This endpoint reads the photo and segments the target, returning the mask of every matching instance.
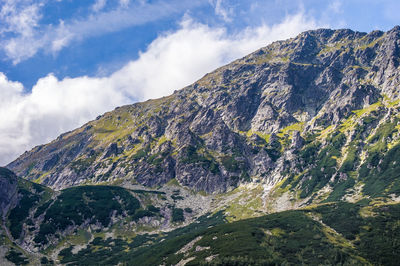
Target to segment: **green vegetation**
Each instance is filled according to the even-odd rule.
[[[34,215],[34,218],[36,218],[43,214],[50,205],[52,202],[52,200],[50,200],[46,202],[42,205],[38,207]]]
[[[183,210],[187,213],[191,213],[194,211],[190,208],[186,208]]]
[[[150,212],[157,213],[161,212],[160,211],[160,208],[156,207],[152,205],[148,205],[147,208]]]
[[[134,215],[140,206],[139,201],[135,198],[125,189],[119,187],[103,186],[83,186],[66,189],[62,193],[47,210],[45,215],[44,222],[41,224],[39,233],[34,240],[37,243],[46,244],[48,241],[46,237],[48,235],[55,234],[57,230],[63,231],[69,226],[73,225],[78,226],[88,220],[92,223],[98,222],[105,227],[109,226],[111,215],[113,212],[117,215],[122,215],[124,211],[129,215]]]
[[[320,56],[324,54],[333,52],[333,51],[345,49],[350,43],[350,41],[347,41],[343,42],[337,42],[333,44],[329,45],[327,45],[320,50],[317,56]]]
[[[381,100],[365,108],[355,111],[336,128],[328,127],[319,133],[319,137],[305,140],[305,145],[298,153],[301,160],[297,166],[302,173],[299,177],[288,173],[285,181],[281,184],[280,189],[290,188],[292,191],[301,189],[300,198],[304,198],[312,195],[328,183],[332,188],[332,192],[325,198],[325,202],[340,200],[359,181],[364,182],[363,193],[372,196],[382,196],[400,192],[400,183],[396,181],[397,161],[397,149],[398,141],[392,141],[393,137],[398,133],[399,118],[395,116],[390,120],[383,122],[374,130],[374,122],[383,118],[386,113]],[[360,157],[364,149],[365,153],[364,159]],[[345,145],[350,135],[352,140]]]
[[[21,188],[19,191],[20,199],[18,205],[13,209],[11,211],[8,217],[10,224],[10,232],[14,239],[18,239],[20,236],[22,231],[22,227],[25,220],[29,215],[29,211],[40,201],[41,197],[40,195],[32,192],[26,189]],[[36,187],[41,189],[40,185],[32,184]]]
[[[280,130],[280,131],[277,135],[277,136],[282,138],[283,137],[286,135],[288,135],[294,131],[302,131],[304,127],[305,122],[299,122],[290,125]]]
[[[193,252],[190,254],[197,257],[188,265],[194,265],[198,264],[206,258],[214,254],[219,254],[215,262],[217,265],[224,261],[228,261],[234,265],[241,262],[252,261],[256,264],[278,265],[287,264],[329,264],[333,262],[337,264],[353,261],[350,252],[323,240],[324,236],[323,226],[310,218],[301,212],[291,211],[274,214],[263,217],[240,221],[222,226],[218,226],[207,231],[197,245],[212,248],[201,252]]]
[[[171,198],[174,200],[182,200],[185,198],[183,197],[182,196],[173,194],[172,196],[171,194]]]
[[[199,153],[198,149],[196,147],[192,146],[188,146],[184,148],[183,149],[183,155],[182,160],[181,158],[182,163],[189,164],[201,164],[204,169],[208,169],[211,172],[215,174],[219,173],[219,166],[215,160],[211,155]]]
[[[24,155],[12,165],[16,171],[39,183],[48,181],[58,187],[66,180],[48,180],[64,167],[63,161],[71,159],[65,166],[71,169],[87,183],[129,185],[137,187],[141,184],[157,186],[166,192],[131,190],[110,186],[87,186],[75,187],[52,193],[43,187],[22,180],[18,181],[17,206],[8,213],[3,227],[8,227],[12,238],[6,229],[0,229],[0,244],[9,250],[5,258],[19,265],[28,263],[27,255],[36,264],[52,265],[51,258],[58,254],[57,261],[64,265],[369,265],[398,265],[400,257],[400,107],[398,75],[381,75],[381,67],[373,67],[372,61],[392,61],[395,47],[389,44],[376,49],[382,40],[392,42],[391,35],[377,32],[366,35],[345,30],[339,31],[322,30],[302,34],[294,41],[279,41],[206,76],[199,81],[169,97],[119,108],[100,117],[82,128],[63,135],[49,145],[43,145]],[[42,254],[20,253],[27,242],[34,239],[28,250],[38,248]],[[10,180],[16,179],[10,171],[0,168],[0,175]],[[179,182],[208,191],[199,192],[181,187]],[[205,208],[215,208],[215,213],[197,217]],[[382,47],[387,48],[388,56],[379,55]],[[188,180],[193,173],[197,180]],[[224,189],[230,192],[215,195]]]
[[[3,178],[5,178],[12,183],[13,183],[17,180],[14,179],[16,178],[14,173],[8,169],[3,167],[0,167],[0,176]]]
[[[346,173],[350,171],[356,170],[355,168],[357,165],[359,161],[358,152],[358,148],[357,146],[353,141],[349,146],[347,150],[347,154],[346,157],[342,163],[341,167],[338,172],[342,172]]]
[[[394,193],[398,195],[400,194],[400,182],[399,178],[400,168],[400,144],[397,144],[385,154],[372,151],[367,158],[364,164],[361,165],[359,173],[360,178],[365,184],[365,185],[362,191],[368,195],[376,197],[379,196],[388,195]]]
[[[400,215],[400,204],[372,204],[367,201],[361,201],[356,204],[346,203],[336,203],[332,205],[325,205],[317,207],[315,211],[322,215],[322,221],[327,225],[331,227],[346,238],[353,246],[358,253],[368,261],[376,265],[397,265],[400,257],[400,244],[397,239],[400,239],[400,229],[399,225]],[[362,217],[360,214],[364,208],[370,208],[375,214],[369,217]]]
[[[146,149],[141,149],[137,151],[131,158],[134,160],[138,160],[147,156],[148,150]]]
[[[232,223],[225,224],[222,216],[208,218],[171,232],[154,235],[124,235],[119,232],[112,238],[105,238],[104,233],[95,233],[94,240],[76,254],[72,253],[73,247],[79,242],[69,241],[59,255],[61,263],[74,265],[101,264],[132,264],[151,265],[163,263],[167,265],[176,264],[183,259],[192,258],[186,265],[200,265],[205,263],[206,258],[212,258],[212,265],[233,265],[258,264],[262,265],[291,264],[362,264],[395,265],[400,256],[400,243],[395,239],[400,239],[399,225],[400,204],[386,204],[384,198],[390,195],[400,195],[400,182],[397,177],[400,170],[400,143],[393,141],[398,131],[398,118],[382,123],[371,131],[374,120],[382,116],[377,110],[369,112],[360,111],[352,114],[335,130],[325,132],[324,138],[319,138],[323,133],[305,135],[305,145],[298,153],[297,173],[288,172],[287,177],[277,187],[280,192],[301,189],[298,195],[302,198],[312,196],[329,183],[334,189],[321,199],[322,205],[297,211],[288,211],[245,220],[240,220],[261,215],[258,211],[264,202],[258,197],[263,191],[245,193],[231,202],[226,211],[226,219]],[[160,217],[160,209],[146,200],[143,207],[131,193],[136,193],[142,200],[145,193],[164,194],[156,191],[129,191],[122,188],[103,186],[67,188],[54,200],[42,200],[43,187],[23,189],[21,201],[36,194],[34,205],[38,206],[31,219],[44,215],[45,219],[34,242],[45,245],[52,237],[62,237],[62,231],[73,225],[78,226],[85,222],[110,227],[112,213],[129,218],[123,222],[137,221],[144,217]],[[183,162],[198,164],[208,170],[214,160],[204,147],[198,148],[190,146],[183,149]],[[241,173],[241,178],[249,178],[245,164],[234,155],[217,155],[222,166],[229,171]],[[22,228],[22,224],[33,225],[27,214],[34,207],[24,203],[24,208],[9,216],[10,224]],[[336,203],[357,186],[363,195],[369,196],[375,200],[363,200],[356,203]],[[177,225],[185,221],[185,215],[194,212],[189,208],[183,209],[170,205],[172,213],[171,221]],[[278,157],[284,144],[281,138],[276,137],[262,147]],[[145,158],[146,162],[156,166],[162,162],[165,154],[154,154]],[[188,243],[196,239],[195,245],[184,252],[177,252]],[[181,200],[180,189],[175,189],[171,196],[173,200]],[[22,223],[17,224],[17,217],[22,217]],[[110,230],[119,230],[116,223]],[[11,254],[15,261],[20,257],[15,254]],[[365,155],[360,156],[361,150],[365,150]],[[169,185],[177,184],[175,179]]]
[[[368,114],[372,112],[372,111],[376,111],[378,108],[383,106],[382,102],[380,101],[375,102],[377,103],[372,104],[365,108],[358,110],[353,111],[353,113],[355,113],[357,117],[360,117],[366,114]]]
[[[239,187],[235,189],[231,194],[237,194],[238,196],[230,201],[225,211],[226,219],[230,222],[250,218],[256,217],[261,215],[259,210],[263,208],[263,201],[261,197],[263,190],[263,186],[258,186],[254,188]]]
[[[357,49],[364,50],[368,48],[374,47],[377,43],[382,42],[383,36],[382,36],[378,38],[369,43],[364,43],[360,42],[360,46],[358,47],[357,48]]]
[[[78,174],[82,173],[92,165],[96,158],[95,156],[91,156],[93,157],[84,158],[80,158],[74,161],[70,164],[71,168]]]
[[[92,242],[90,242],[87,248],[81,250],[76,254],[72,254],[72,246],[66,248],[61,251],[59,258],[63,264],[69,263],[72,265],[116,265],[121,262],[124,265],[156,265],[163,261],[163,256],[168,255],[172,255],[190,239],[210,227],[225,222],[221,213],[210,216],[206,215],[199,218],[197,222],[162,235],[155,234],[155,235],[144,234],[135,236],[129,241],[124,240],[119,238],[115,239],[110,238],[104,239],[100,237],[96,237]]]
[[[60,254],[61,262],[81,265],[106,264],[125,264],[156,265],[162,262],[166,265],[176,264],[183,259],[190,257],[194,258],[186,265],[205,265],[205,259],[216,255],[212,261],[212,265],[246,265],[243,263],[258,265],[280,265],[285,264],[296,265],[305,264],[310,265],[355,264],[396,265],[400,256],[400,228],[398,224],[400,217],[400,204],[375,204],[364,200],[355,204],[347,203],[333,203],[303,210],[281,212],[261,217],[225,224],[220,213],[207,219],[204,215],[198,222],[171,232],[164,236],[154,235],[139,235],[133,238],[131,242],[127,242],[121,239],[109,239],[95,238],[88,247],[72,255],[72,247],[65,248]],[[185,252],[178,252],[183,246],[196,239],[195,244]],[[364,217],[360,214],[364,208],[369,208],[375,215]]]
[[[180,222],[184,222],[185,218],[184,217],[184,213],[183,209],[179,208],[173,208],[172,211],[172,222],[176,223]]]
[[[12,262],[17,265],[25,265],[29,263],[28,259],[20,252],[17,250],[13,248],[7,253],[8,254],[4,257],[8,260]]]
[[[339,181],[335,184],[333,189],[332,191],[324,202],[331,202],[341,200],[344,195],[346,195],[347,190],[351,188],[353,188],[356,183],[355,179],[349,176],[348,175],[347,179],[340,181]]]
[[[265,150],[274,163],[281,155],[282,148],[283,148],[279,139],[276,139],[272,140],[266,145]]]
[[[137,210],[135,214],[133,215],[133,219],[136,221],[140,219],[141,218],[146,217],[150,217],[155,215],[154,213],[148,210],[147,210],[139,209],[141,210]]]
[[[159,215],[160,211],[160,208],[158,208],[152,205],[148,205],[146,210],[142,209],[138,209],[132,217],[132,219],[136,221],[140,219],[141,218],[146,217],[150,217]]]
[[[301,198],[304,198],[308,196],[316,190],[320,189],[326,185],[329,181],[332,176],[336,171],[337,162],[337,158],[341,156],[341,149],[345,142],[346,138],[343,133],[337,133],[328,138],[329,145],[319,151],[317,155],[311,156],[311,158],[305,158],[306,154],[311,152],[316,149],[317,145],[311,145],[306,149],[309,149],[301,154],[305,160],[310,160],[314,161],[314,165],[307,174],[308,178],[301,184],[302,191],[300,195]]]
[[[340,203],[325,205],[312,209],[301,211],[289,211],[217,226],[207,230],[203,233],[194,235],[187,240],[187,243],[199,235],[203,237],[194,246],[210,248],[198,251],[193,248],[187,252],[187,256],[196,258],[187,265],[198,265],[204,263],[205,258],[219,254],[212,262],[217,265],[227,262],[231,265],[238,265],[242,262],[271,265],[275,264],[305,264],[309,265],[326,264],[362,264],[395,265],[400,256],[399,245],[398,241],[400,232],[398,221],[400,217],[400,204],[373,207],[378,216],[364,218],[359,215],[360,209],[368,205],[368,202],[359,202],[358,204]],[[166,257],[167,264],[175,264],[183,258],[183,254],[177,256],[172,249],[169,253],[160,254],[160,257]],[[177,246],[175,252],[181,247]]]
[[[258,131],[248,130],[250,131],[239,131],[239,133],[244,135],[248,138],[252,136],[254,134],[258,135],[261,138],[266,142],[264,143],[268,143],[271,135],[270,134],[266,134]]]
[[[43,265],[54,265],[54,263],[51,259],[50,261],[47,257],[42,257],[40,262],[42,266]]]
[[[237,161],[235,160],[233,156],[225,156],[221,158],[221,161],[226,170],[230,171],[231,172],[236,172],[240,170],[239,165]]]
[[[157,153],[152,155],[147,158],[147,162],[156,166],[160,165],[164,159],[169,153]]]

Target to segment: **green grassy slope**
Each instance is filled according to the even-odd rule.
[[[129,265],[154,265],[158,264],[171,265],[184,261],[189,265],[261,265],[304,264],[311,265],[322,264],[329,265],[333,264],[348,265],[396,265],[400,257],[400,229],[399,225],[400,215],[400,204],[389,204],[382,202],[369,202],[365,200],[354,204],[350,203],[330,203],[307,209],[281,212],[261,217],[225,224],[217,224],[222,222],[221,217],[215,216],[204,220],[196,227],[183,228],[164,236],[152,235],[139,235],[129,243],[118,239],[94,239],[88,247],[75,254],[71,254],[72,247],[64,250],[60,253],[61,262],[73,265],[80,265],[102,263]]]

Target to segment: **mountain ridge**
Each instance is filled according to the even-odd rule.
[[[8,248],[8,260],[22,263],[24,254],[30,260],[52,260],[59,264],[140,263],[147,265],[162,263],[169,265],[229,265],[302,263],[345,264],[380,264],[395,265],[399,257],[398,228],[400,193],[400,99],[398,87],[400,83],[400,26],[387,32],[375,31],[367,34],[346,30],[323,29],[305,32],[292,39],[275,42],[208,74],[193,84],[162,98],[116,108],[77,129],[63,134],[53,141],[25,153],[9,165],[22,180],[9,171],[0,169],[0,183],[16,190],[16,199],[9,193],[2,202],[3,224],[11,233],[0,231],[1,244]],[[10,175],[18,182],[6,181]],[[244,243],[251,248],[243,248]]]
[[[126,176],[133,181],[148,186],[162,185],[175,178],[183,185],[210,193],[226,191],[236,187],[238,183],[254,178],[261,178],[261,174],[280,175],[266,169],[277,166],[274,160],[281,159],[284,152],[275,147],[291,140],[280,135],[299,130],[297,147],[301,144],[304,132],[324,127],[328,120],[335,126],[353,111],[374,103],[384,96],[394,100],[398,97],[394,84],[399,81],[397,76],[391,77],[398,66],[398,50],[399,26],[386,33],[375,31],[368,34],[344,30],[322,30],[309,31],[289,40],[275,42],[206,75],[202,79],[170,96],[118,108],[108,113],[78,129],[62,135],[48,145],[38,146],[7,166],[16,173],[31,180],[49,185],[56,189],[84,183],[115,182],[111,180]],[[254,142],[261,143],[264,138],[266,148],[253,156]],[[235,150],[245,154],[245,158],[235,157]],[[82,171],[86,166],[93,167],[90,171]],[[345,74],[340,69],[348,70]],[[130,170],[127,164],[133,165]],[[278,167],[282,173],[283,167]],[[273,179],[280,181],[281,177]]]
[[[18,200],[12,204],[0,229],[0,264],[5,265],[27,265],[107,265],[132,264],[151,265],[163,263],[167,265],[216,265],[301,264],[348,264],[371,265],[375,264],[396,265],[400,255],[398,239],[400,232],[398,224],[400,217],[400,202],[379,198],[361,200],[355,203],[343,202],[332,202],[276,213],[239,221],[227,222],[225,214],[221,210],[199,216],[187,223],[181,224],[192,215],[192,209],[183,210],[175,207],[182,196],[187,196],[175,185],[173,195],[156,191],[129,190],[114,186],[80,186],[61,190],[56,193],[47,188],[13,176],[18,182],[17,188]],[[170,231],[157,227],[157,222],[161,220],[176,224]],[[11,174],[0,167],[0,184]],[[171,217],[165,214],[166,208],[172,208]],[[174,199],[163,204],[167,196]],[[147,205],[151,202],[156,203],[158,207]]]

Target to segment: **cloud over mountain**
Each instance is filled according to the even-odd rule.
[[[281,23],[269,27],[265,25],[246,29],[235,34],[228,34],[224,27],[212,28],[206,25],[194,22],[190,17],[186,16],[182,21],[180,27],[177,31],[163,33],[150,44],[145,52],[141,52],[138,59],[130,62],[119,70],[106,77],[82,77],[58,79],[54,74],[50,74],[38,80],[31,92],[24,92],[22,84],[8,80],[3,73],[0,77],[1,94],[0,119],[0,164],[6,164],[20,154],[36,145],[47,142],[64,132],[75,128],[103,113],[118,106],[142,100],[168,95],[174,90],[188,85],[219,66],[244,55],[277,39],[283,39],[294,36],[302,31],[320,26],[313,19],[309,19],[302,14],[286,17]]]

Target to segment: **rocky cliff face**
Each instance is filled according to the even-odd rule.
[[[73,131],[65,133],[50,143],[26,152],[8,166],[22,177],[36,182],[19,179],[9,170],[0,168],[0,213],[3,217],[4,232],[0,231],[0,246],[10,246],[7,257],[16,263],[21,260],[15,249],[16,245],[33,262],[43,259],[65,264],[72,263],[96,264],[141,263],[145,265],[198,263],[234,264],[242,260],[263,263],[322,264],[391,264],[398,259],[398,214],[400,198],[400,99],[398,87],[400,83],[400,26],[386,32],[359,33],[348,30],[320,30],[305,32],[293,39],[274,43],[205,76],[194,84],[176,92],[170,96],[118,108]],[[227,225],[223,223],[306,206],[316,204],[303,210],[279,213]],[[244,242],[251,243],[252,254],[242,248]],[[119,186],[78,186],[87,184],[113,184]],[[35,183],[41,183],[61,191],[55,191]],[[300,260],[288,262],[287,257]],[[292,232],[301,232],[296,238]],[[45,248],[46,255],[40,253]]]
[[[36,261],[42,256],[41,252],[45,249],[51,250],[47,255],[57,257],[60,250],[68,246],[80,244],[82,249],[95,238],[117,238],[132,239],[139,235],[146,235],[157,232],[167,232],[186,225],[208,216],[211,209],[211,198],[196,194],[191,191],[176,184],[170,184],[161,190],[126,189],[118,186],[80,186],[69,188],[56,192],[44,186],[19,178],[8,169],[0,168],[0,202],[2,218],[0,230],[0,264],[8,260],[20,265],[24,257],[36,266],[40,264]],[[145,242],[140,242],[133,247],[145,245]],[[3,258],[6,252],[7,260]]]
[[[4,220],[6,214],[8,213],[9,209],[13,207],[13,204],[16,198],[17,186],[17,178],[15,174],[9,170],[5,168],[0,168],[0,216],[1,220]]]
[[[106,183],[127,186],[138,183],[150,187],[160,186],[175,178],[180,184],[196,190],[210,193],[226,191],[248,182],[258,182],[271,187],[284,184],[283,191],[289,190],[307,197],[327,186],[327,191],[344,181],[361,185],[360,178],[372,175],[374,168],[370,161],[375,151],[383,155],[395,146],[399,138],[397,131],[400,73],[399,67],[400,51],[400,26],[386,32],[375,31],[368,34],[346,30],[330,30],[324,29],[305,32],[292,39],[276,42],[214,71],[193,84],[176,92],[170,96],[118,108],[71,132],[65,133],[49,144],[39,146],[22,155],[8,166],[22,177],[59,189],[82,184]],[[382,142],[381,147],[373,146],[378,142]],[[360,176],[359,169],[366,169]]]

